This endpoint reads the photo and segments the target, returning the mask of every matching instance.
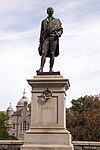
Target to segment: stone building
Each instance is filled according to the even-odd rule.
[[[26,96],[24,95],[26,94],[25,91],[24,89],[23,96],[18,102],[16,106],[16,111],[14,111],[11,105],[11,102],[9,107],[8,107],[6,112],[9,118],[7,122],[7,124],[9,127],[9,134],[12,135],[16,136],[18,140],[19,138],[21,141],[24,137],[24,135],[25,131],[29,129],[30,125],[31,116],[30,115],[31,113],[30,112],[31,108],[29,107],[31,107],[30,102]]]

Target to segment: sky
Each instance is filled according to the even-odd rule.
[[[62,36],[60,39],[60,54],[56,59],[55,57],[54,71],[59,71],[64,78],[69,79],[70,85],[70,89],[65,93],[67,94],[66,101],[66,107],[70,107],[72,99],[76,99],[82,96],[89,95],[96,95],[100,94],[100,0],[48,0],[0,0],[0,110],[6,110],[10,102],[13,108],[16,109],[17,102],[20,100],[23,95],[24,87],[25,89],[27,98],[31,101],[31,87],[27,84],[27,79],[31,79],[36,75],[36,71],[40,66],[40,57],[38,53],[39,38],[41,21],[47,17],[46,11],[47,7],[54,7],[54,17],[59,18],[62,23],[63,29],[64,31]],[[47,59],[44,69],[44,71],[49,71],[49,59]]]

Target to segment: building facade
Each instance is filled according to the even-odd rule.
[[[8,107],[6,112],[9,118],[7,122],[7,124],[9,127],[9,131],[8,131],[10,135],[14,135],[16,137],[18,138],[16,139],[23,140],[25,131],[29,129],[30,125],[31,118],[30,114],[31,115],[30,109],[31,111],[31,106],[30,102],[26,96],[24,95],[26,94],[24,89],[23,96],[18,102],[16,106],[16,111],[14,111],[11,105],[11,102],[9,107]]]

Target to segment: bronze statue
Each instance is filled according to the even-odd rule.
[[[46,57],[50,57],[50,72],[54,71],[52,70],[53,68],[55,56],[56,58],[59,54],[59,37],[62,35],[63,31],[62,25],[59,19],[53,17],[54,9],[52,7],[48,7],[47,10],[47,14],[48,14],[47,18],[42,21],[41,25],[40,40],[39,48],[38,49],[40,57],[41,55],[41,60],[40,69],[36,71],[41,72],[43,72],[43,68],[46,60]]]

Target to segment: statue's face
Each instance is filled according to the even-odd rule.
[[[54,12],[53,8],[51,7],[50,7],[47,9],[47,13],[49,17],[53,17],[52,16]]]

